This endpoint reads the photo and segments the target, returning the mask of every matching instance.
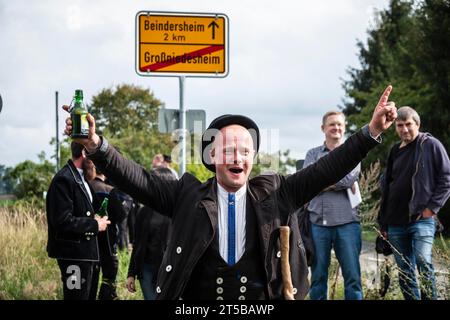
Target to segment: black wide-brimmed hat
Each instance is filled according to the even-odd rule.
[[[205,131],[202,136],[202,161],[206,168],[215,173],[215,166],[211,163],[209,154],[212,146],[212,142],[213,142],[218,130],[230,125],[239,125],[247,129],[251,135],[253,139],[254,149],[257,153],[259,149],[260,141],[260,136],[259,129],[255,122],[249,118],[241,115],[235,115],[227,114],[219,117],[213,120],[209,126]]]

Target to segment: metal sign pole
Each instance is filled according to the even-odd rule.
[[[59,123],[58,108],[58,103],[59,105],[58,98],[58,91],[55,92],[55,97],[56,123],[56,139],[55,144],[56,148],[55,153],[56,151],[56,172],[60,171],[59,170],[59,128],[58,121]]]
[[[163,77],[172,76],[179,78],[180,93],[179,120],[179,128],[178,143],[177,148],[181,148],[179,156],[179,173],[181,177],[186,171],[187,156],[186,141],[188,132],[187,127],[190,122],[189,113],[185,111],[184,100],[184,87],[186,77],[224,78],[229,74],[229,19],[225,14],[217,13],[195,13],[151,11],[140,11],[136,14],[135,25],[135,72],[141,76],[159,76]],[[159,128],[164,131],[162,127],[168,127],[169,120],[163,120],[171,115],[160,109],[159,123],[166,123]],[[169,29],[177,32],[167,33]]]
[[[180,165],[179,169],[180,177],[185,173],[186,169],[186,116],[186,112],[184,104],[184,92],[185,76],[180,76],[179,78],[180,94],[180,106],[179,119],[181,130],[180,134],[181,146],[181,154]]]

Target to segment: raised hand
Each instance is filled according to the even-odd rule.
[[[385,90],[378,103],[375,109],[371,120],[369,124],[369,129],[372,136],[376,137],[386,130],[390,127],[397,117],[397,110],[394,102],[388,100],[390,94],[392,90],[392,86],[390,84]]]
[[[87,139],[77,138],[72,140],[83,145],[84,145],[88,152],[91,152],[95,150],[99,147],[101,141],[99,136],[95,133],[95,120],[92,115],[88,113],[87,116],[87,120],[89,124],[89,131]],[[70,117],[67,117],[65,123],[66,121],[66,126],[64,132],[66,135],[70,136],[72,132],[72,121]],[[68,112],[70,107],[65,104],[62,108]]]

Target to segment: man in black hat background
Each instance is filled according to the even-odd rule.
[[[303,299],[308,291],[308,271],[305,253],[297,225],[295,210],[311,199],[322,190],[338,181],[354,168],[365,156],[369,150],[377,145],[379,135],[390,126],[396,117],[395,103],[387,101],[393,87],[388,86],[376,107],[370,123],[352,136],[340,147],[307,168],[287,177],[279,175],[261,175],[249,180],[254,158],[259,148],[259,128],[250,118],[237,115],[224,115],[212,121],[202,138],[202,160],[206,167],[216,173],[214,177],[203,183],[187,172],[177,181],[165,181],[133,162],[124,158],[109,145],[108,140],[95,134],[95,122],[92,116],[87,115],[90,126],[88,139],[78,140],[89,150],[89,158],[126,192],[141,202],[172,218],[172,233],[158,275],[156,291],[158,299],[282,299],[283,286],[280,261],[279,226],[292,224],[289,257],[291,269],[294,299]],[[72,129],[70,118],[67,118],[65,134],[70,134]]]

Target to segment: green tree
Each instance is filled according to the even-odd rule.
[[[420,3],[417,14],[419,30],[414,53],[415,59],[415,65],[420,76],[419,80],[417,85],[421,88],[418,110],[421,115],[422,125],[424,129],[429,131],[443,143],[446,147],[447,151],[450,151],[450,1],[446,0],[427,0]]]
[[[446,0],[426,0],[421,3],[418,10],[418,16],[420,31],[418,39],[417,54],[417,68],[421,75],[420,84],[423,88],[421,96],[421,103],[418,111],[421,116],[422,126],[423,130],[431,132],[436,137],[445,145],[448,154],[450,151],[450,1]],[[439,214],[439,218],[444,225],[447,235],[450,235],[450,200],[441,210]]]
[[[163,106],[162,102],[155,98],[154,94],[149,90],[133,85],[123,84],[112,88],[104,89],[92,98],[92,102],[89,106],[89,111],[96,119],[96,129],[100,135],[106,130],[111,137],[122,137],[129,133],[129,128],[147,133],[151,133],[153,128],[157,128],[157,123],[158,109]]]
[[[406,1],[392,0],[388,9],[377,13],[376,18],[376,24],[374,28],[368,31],[367,46],[362,41],[358,41],[360,69],[351,67],[347,70],[351,80],[344,81],[343,86],[346,93],[343,110],[347,116],[360,113],[369,105],[374,107],[373,98],[370,94],[375,92],[375,99],[380,94],[375,87],[380,85],[384,86],[392,80],[393,74],[392,63],[394,59],[392,55],[401,52],[405,51],[402,47],[402,39],[406,33],[413,29],[413,20],[411,17],[413,1]]]
[[[107,137],[113,145],[119,148],[123,155],[135,161],[146,168],[150,168],[152,158],[155,154],[160,153],[170,154],[174,144],[169,135],[159,133],[157,126],[158,122],[157,117],[159,108],[163,106],[162,102],[155,98],[154,94],[149,90],[133,85],[122,84],[114,88],[104,89],[98,94],[93,97],[89,110],[96,119],[97,131]]]
[[[159,153],[166,154],[170,154],[174,144],[171,140],[169,135],[160,134],[155,128],[151,130],[152,134],[148,134],[147,132],[130,127],[128,127],[122,131],[121,137],[116,137],[109,138],[110,143],[116,147],[126,158],[131,159],[147,169],[150,169],[154,155]],[[105,136],[110,137],[109,131],[105,130]]]
[[[59,166],[57,167],[61,168],[67,163],[68,159],[71,159],[71,150],[70,148],[71,140],[69,137],[65,136],[65,137],[59,144]],[[50,145],[55,146],[56,142],[56,138],[52,138],[50,142]],[[56,156],[54,153],[51,157],[51,159],[55,159],[53,160],[56,161]]]
[[[342,108],[347,117],[350,131],[354,131],[369,121],[375,105],[387,84],[392,84],[394,88],[390,99],[396,102],[397,107],[408,105],[416,109],[421,117],[421,131],[430,132],[444,144],[449,154],[450,147],[450,0],[433,0],[411,1],[391,0],[388,9],[379,12],[376,26],[368,31],[367,46],[358,41],[361,68],[349,68],[348,73],[351,78],[342,84],[346,94]],[[379,159],[382,167],[384,167],[388,152],[394,142],[399,140],[393,128],[384,134],[384,143],[372,151],[363,163],[364,168]],[[440,214],[445,225],[450,226],[450,202],[442,209]]]
[[[54,173],[55,167],[52,163],[45,158],[45,152],[42,152],[38,155],[39,159],[38,163],[28,160],[22,162],[16,165],[8,174],[6,179],[12,182],[13,188],[13,193],[19,198],[31,198],[35,197],[42,198],[44,192],[47,191]]]
[[[389,8],[378,13],[377,24],[373,29],[368,31],[368,37],[366,47],[360,40],[358,43],[361,68],[349,68],[350,80],[344,81],[343,86],[346,93],[344,100],[343,111],[347,117],[349,133],[352,133],[365,124],[369,122],[378,99],[388,84],[392,84],[394,88],[390,98],[399,105],[414,105],[420,93],[414,80],[417,76],[416,67],[411,63],[414,59],[414,47],[417,37],[418,28],[412,1],[391,0]],[[385,143],[371,152],[363,163],[363,167],[379,159],[385,159],[388,150],[396,139],[395,130],[389,130],[383,137]]]
[[[428,131],[440,139],[449,151],[450,141],[449,109],[450,93],[449,80],[450,74],[450,2],[442,0],[414,1],[391,0],[388,8],[378,14],[378,23],[373,29],[368,31],[368,38],[366,47],[360,42],[358,43],[361,68],[349,68],[350,80],[344,81],[343,85],[346,95],[342,109],[347,116],[350,132],[354,131],[369,121],[375,105],[387,84],[391,83],[394,87],[391,97],[398,107],[408,105],[416,109],[422,117],[422,131]],[[365,165],[380,159],[383,166],[389,149],[398,138],[393,128],[384,135],[385,143],[371,152],[364,162]]]

